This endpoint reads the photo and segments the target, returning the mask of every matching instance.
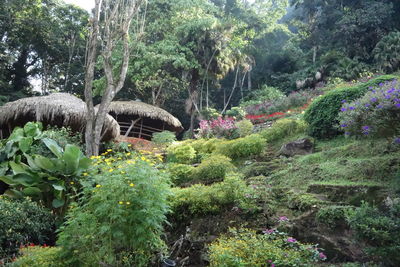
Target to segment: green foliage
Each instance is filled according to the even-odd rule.
[[[304,117],[305,121],[309,124],[308,133],[312,136],[320,138],[328,138],[337,135],[340,131],[335,127],[338,123],[337,119],[343,100],[348,101],[354,100],[364,95],[368,91],[369,87],[378,85],[378,84],[395,79],[397,76],[389,75],[384,75],[364,83],[359,84],[352,87],[333,90],[328,92],[314,101],[305,112]]]
[[[187,188],[173,188],[173,195],[171,198],[171,205],[175,215],[178,218],[182,218],[186,216],[205,215],[203,214],[217,213],[224,209],[234,206],[247,210],[255,208],[254,203],[247,197],[252,191],[241,178],[241,177],[236,174],[229,174],[223,182],[215,183],[211,185],[196,184]]]
[[[318,205],[322,202],[313,195],[308,193],[298,193],[294,191],[289,191],[287,195],[287,204],[289,208],[302,211],[306,211],[318,206]]]
[[[101,263],[116,266],[148,266],[152,260],[153,264],[155,253],[162,253],[165,245],[160,237],[166,217],[164,216],[169,210],[167,203],[167,198],[170,194],[169,177],[153,167],[144,158],[134,163],[132,161],[121,163],[117,171],[107,171],[94,176],[95,188],[90,182],[85,186],[81,202],[72,204],[66,223],[61,227],[57,244],[62,247],[61,256],[69,266],[96,266]]]
[[[167,158],[169,162],[179,163],[184,164],[190,164],[194,160],[196,155],[196,151],[194,149],[191,145],[185,145],[187,144],[182,145],[176,144],[178,145],[173,145],[168,148],[167,151]]]
[[[367,251],[372,255],[379,257],[379,261],[389,266],[396,266],[400,261],[399,248],[400,250],[400,203],[398,198],[389,206],[388,210],[384,210],[373,207],[365,203],[363,203],[361,207],[354,210],[349,213],[347,219],[350,226],[355,232],[357,237],[365,242],[370,246]]]
[[[4,194],[16,198],[20,198],[24,196],[29,196],[38,201],[41,201],[46,207],[55,209],[58,213],[62,214],[68,203],[68,199],[67,194],[76,189],[71,185],[78,181],[78,177],[89,168],[91,161],[83,155],[79,147],[67,144],[63,150],[54,140],[46,138],[40,139],[56,158],[50,158],[39,155],[31,155],[27,154],[33,141],[35,138],[31,136],[24,136],[29,134],[34,135],[37,139],[41,138],[40,134],[36,134],[40,131],[39,124],[33,124],[27,123],[24,129],[16,128],[8,139],[5,147],[1,149],[0,153],[12,159],[6,165],[0,180],[11,186]],[[23,157],[16,155],[19,150],[23,153]]]
[[[32,243],[37,244],[50,244],[54,242],[55,219],[51,212],[37,205],[37,204],[26,198],[19,200],[14,200],[0,195],[0,208],[1,212],[0,221],[0,259],[6,258],[10,258],[16,254],[20,246]]]
[[[400,133],[400,99],[400,87],[397,83],[397,81],[386,83],[381,85],[368,92],[362,97],[352,102],[343,104],[341,111],[338,117],[341,129],[344,130],[346,135],[381,137],[393,138]]]
[[[290,136],[293,136],[299,134],[304,134],[307,128],[307,124],[302,120],[290,119],[280,119],[275,122],[271,127],[264,130],[259,133],[262,137],[266,139],[267,142],[272,143]]]
[[[62,128],[54,127],[47,127],[46,131],[43,131],[41,135],[41,139],[46,138],[54,140],[60,147],[64,147],[68,144],[78,146],[82,148],[82,151],[84,146],[82,136],[80,133],[72,132],[70,128],[60,127]],[[39,142],[32,145],[31,150],[31,154],[39,154],[47,157],[52,156],[51,152],[43,142]]]
[[[216,109],[212,108],[205,108],[200,111],[201,117],[205,120],[209,120],[216,119],[220,116],[221,116]]]
[[[237,120],[241,120],[245,118],[246,113],[244,109],[240,107],[232,107],[230,110],[226,111],[225,115],[229,117],[233,117]]]
[[[260,154],[263,150],[265,146],[265,140],[261,136],[256,134],[253,134],[245,137],[219,143],[216,148],[215,153],[221,154],[226,156],[232,159],[236,159],[248,157]]]
[[[244,98],[240,105],[244,107],[248,107],[247,106],[260,104],[267,101],[274,101],[281,98],[284,98],[285,96],[282,91],[274,87],[270,87],[266,85],[264,85],[259,89],[254,91],[250,94]]]
[[[249,229],[231,229],[229,234],[223,235],[213,242],[209,248],[210,266],[215,267],[225,267],[248,266],[260,267],[267,266],[310,266],[321,260],[327,258],[323,253],[319,252],[316,246],[308,245],[301,243],[290,237],[286,234],[272,230],[270,233],[258,234],[254,231]]]
[[[251,134],[253,130],[253,125],[250,120],[245,119],[237,122],[236,121],[236,126],[237,126],[240,137],[244,137]]]
[[[176,138],[175,133],[168,131],[162,131],[164,132],[157,133],[153,133],[152,138],[152,142],[156,143],[154,144],[164,145],[168,145],[176,141]]]
[[[15,261],[9,266],[14,267],[63,267],[67,266],[60,258],[59,253],[60,255],[61,247],[46,247],[34,246],[32,247],[27,247],[20,250],[20,252],[22,255],[15,259]]]
[[[175,163],[171,163],[167,165],[167,170],[170,175],[171,179],[171,180],[174,184],[178,186],[191,180],[191,175],[193,171],[194,167],[193,167],[189,165]]]
[[[193,180],[197,181],[201,181],[205,183],[210,183],[217,182],[223,180],[228,172],[234,170],[234,166],[231,163],[231,159],[225,156],[216,154],[209,157],[202,161],[200,165],[194,169],[191,176]]]
[[[215,138],[207,139],[200,138],[191,141],[190,144],[195,150],[197,154],[209,154],[215,151],[217,146],[219,143],[223,143],[224,141],[223,139],[219,139]]]
[[[317,222],[324,224],[329,227],[333,229],[338,229],[336,228],[342,227],[347,224],[346,221],[347,216],[348,212],[352,210],[355,207],[349,206],[341,206],[329,205],[318,210],[316,217]]]
[[[377,44],[373,51],[373,55],[378,68],[382,71],[392,72],[397,70],[400,65],[400,49],[399,45],[400,41],[400,32],[396,31],[390,33],[382,38]]]

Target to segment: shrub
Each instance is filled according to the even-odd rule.
[[[152,142],[153,142],[159,145],[168,145],[176,141],[176,138],[175,133],[168,131],[162,131],[164,132],[157,133],[153,133],[152,138]]]
[[[347,219],[350,226],[355,232],[356,236],[367,243],[370,247],[366,250],[371,255],[379,257],[379,261],[388,266],[397,266],[400,261],[400,256],[399,252],[400,244],[400,203],[397,198],[397,203],[393,204],[387,211],[370,206],[364,202],[361,207],[354,210],[349,213]]]
[[[196,184],[187,188],[173,188],[173,195],[171,198],[171,205],[176,217],[181,218],[185,216],[201,215],[213,213],[217,213],[225,208],[236,206],[246,210],[255,208],[254,204],[250,198],[248,197],[252,191],[241,178],[236,174],[231,174],[226,177],[224,181],[210,185]]]
[[[369,87],[388,81],[395,79],[397,76],[388,75],[384,75],[361,84],[351,87],[332,90],[315,100],[306,111],[304,115],[305,121],[309,124],[308,131],[311,136],[322,138],[328,138],[337,135],[340,131],[335,127],[338,123],[337,117],[343,100],[348,101],[354,100],[362,96],[367,92]]]
[[[362,97],[352,102],[344,104],[338,117],[341,129],[345,130],[346,135],[385,137],[393,137],[397,134],[400,134],[400,86],[395,79],[393,82],[382,84],[377,88],[368,92]]]
[[[267,142],[274,142],[278,140],[283,139],[286,137],[291,136],[298,134],[302,134],[306,132],[307,127],[306,123],[302,120],[288,119],[283,119],[276,121],[272,126],[272,127],[266,129],[260,132],[260,135],[264,138],[265,138]]]
[[[28,199],[17,200],[13,200],[3,196],[0,196],[0,209],[1,213],[0,220],[0,259],[11,257],[17,253],[20,246],[32,243],[37,244],[50,244],[54,242],[55,218],[49,211],[39,206]]]
[[[221,117],[216,118],[218,119],[210,120],[204,120],[200,121],[200,128],[198,131],[198,135],[197,133],[196,138],[213,138],[211,137],[221,138],[234,139],[238,137],[239,137],[238,130],[237,132],[237,127],[233,118],[228,117],[224,119]]]
[[[282,98],[272,101],[267,101],[260,104],[249,106],[246,107],[246,112],[251,115],[270,114],[278,114],[287,110],[296,108],[301,107],[305,105],[314,97],[320,94],[320,92],[316,91],[305,90],[305,91],[294,92]]]
[[[229,234],[220,237],[209,246],[210,267],[225,267],[248,266],[256,267],[273,266],[309,266],[313,265],[320,260],[326,259],[326,256],[318,250],[316,246],[304,244],[285,234],[274,230],[268,230],[263,234],[258,234],[254,231],[249,229],[231,229]]]
[[[20,250],[20,252],[23,254],[17,258],[10,266],[13,267],[61,267],[68,266],[60,259],[59,255],[61,248],[57,247],[47,247],[33,246],[29,246]]]
[[[240,137],[244,137],[251,134],[253,130],[253,125],[250,120],[244,119],[246,120],[242,120],[236,123],[236,125],[238,128],[238,132]]]
[[[200,138],[202,139],[197,139],[192,141],[190,144],[195,150],[197,154],[209,154],[215,151],[218,144],[224,142],[224,140],[222,139],[213,138],[209,139],[204,139]]]
[[[216,109],[212,108],[204,108],[206,109],[202,109],[200,112],[201,117],[206,120],[216,119],[221,116]]]
[[[240,105],[244,107],[260,104],[267,101],[274,101],[281,98],[284,98],[285,96],[282,91],[274,87],[271,87],[264,85],[261,88],[261,89],[253,91],[253,92],[244,98],[244,102],[243,100]]]
[[[260,135],[255,134],[240,138],[235,140],[227,141],[217,144],[215,152],[216,153],[224,155],[232,159],[235,159],[247,157],[260,154],[263,150],[265,146],[265,140]]]
[[[240,107],[234,107],[227,111],[226,112],[226,116],[230,117],[234,117],[237,120],[241,120],[245,117],[246,113],[244,109]]]
[[[233,171],[234,167],[231,163],[231,159],[225,156],[221,155],[211,155],[211,156],[202,161],[200,165],[194,169],[191,176],[193,180],[206,182],[207,183],[219,181],[223,180],[228,171]]]
[[[193,167],[189,165],[173,163],[171,163],[167,165],[167,170],[171,177],[171,180],[174,184],[178,186],[191,180],[191,175],[193,171],[194,167]]]
[[[355,207],[349,206],[328,206],[321,208],[317,213],[316,218],[318,222],[324,224],[333,229],[335,229],[341,226],[346,225],[346,219],[348,212],[354,208]]]
[[[72,205],[65,224],[61,228],[57,244],[62,247],[61,256],[69,266],[96,266],[100,265],[123,266],[148,266],[153,259],[156,253],[162,253],[165,246],[160,237],[165,219],[165,215],[168,211],[167,198],[170,193],[168,176],[151,166],[151,165],[144,156],[134,161],[129,160],[124,162],[117,163],[119,167],[107,169],[93,177],[96,187],[88,183],[83,191],[81,203]]]
[[[194,160],[196,156],[196,152],[191,145],[187,144],[176,144],[178,145],[173,145],[168,148],[167,151],[167,158],[169,162],[179,163],[184,164],[189,164]]]

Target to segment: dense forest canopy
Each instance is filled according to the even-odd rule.
[[[146,17],[143,35],[130,41],[132,50],[127,78],[124,87],[118,95],[119,99],[139,99],[148,103],[163,107],[179,117],[187,127],[192,126],[204,109],[213,108],[223,112],[251,97],[257,90],[266,86],[275,87],[287,94],[295,90],[314,87],[335,79],[352,80],[375,72],[388,73],[396,71],[400,65],[399,2],[394,0],[334,1],[310,0],[182,0],[176,1],[150,0],[142,15]],[[85,54],[89,17],[89,13],[79,7],[56,0],[2,0],[0,7],[0,103],[35,94],[47,94],[54,91],[74,93],[83,96]],[[96,93],[100,96],[104,87],[104,74],[99,66],[95,75]],[[114,60],[118,61],[118,51],[116,51]]]

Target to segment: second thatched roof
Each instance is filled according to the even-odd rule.
[[[118,115],[124,114],[133,116],[146,117],[156,120],[160,120],[171,126],[178,132],[182,131],[183,129],[181,122],[175,117],[164,109],[142,102],[136,101],[111,101],[109,112]]]
[[[23,98],[13,102],[6,103],[4,106],[0,107],[0,129],[9,129],[18,126],[22,126],[29,121],[40,121],[47,125],[62,126],[69,127],[74,131],[79,132],[83,132],[86,125],[87,112],[86,111],[86,104],[80,99],[72,95],[65,93],[55,93],[47,96],[43,96]],[[108,114],[103,131],[103,140],[110,140],[117,137],[120,131],[118,123],[110,116]]]

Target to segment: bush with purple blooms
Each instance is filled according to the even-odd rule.
[[[344,131],[346,135],[359,136],[367,136],[393,138],[395,143],[400,143],[400,139],[396,136],[400,133],[400,82],[393,80],[394,81],[379,84],[376,88],[370,87],[370,90],[362,97],[354,101],[348,103],[344,100],[339,115],[339,128]]]

